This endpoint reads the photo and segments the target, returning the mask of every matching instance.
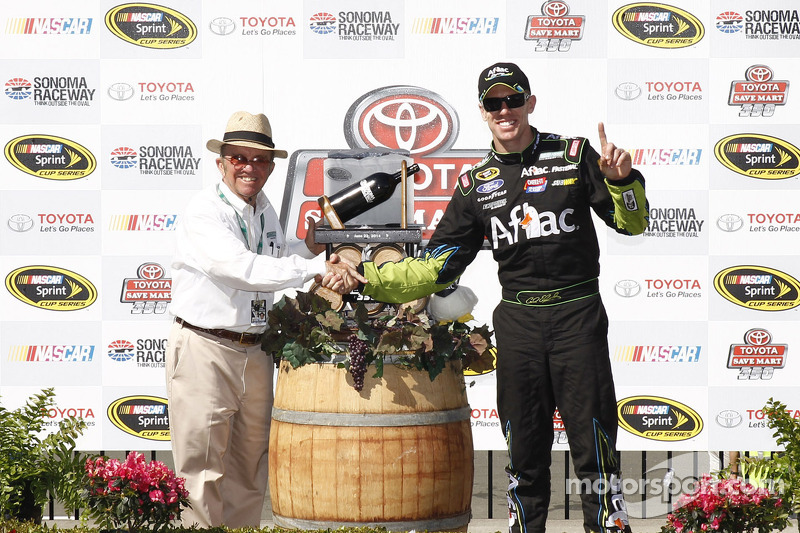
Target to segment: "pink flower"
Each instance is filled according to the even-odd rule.
[[[181,507],[187,505],[188,493],[185,489],[185,479],[177,477],[162,461],[153,461],[147,462],[140,452],[130,452],[123,462],[115,459],[98,458],[88,461],[84,465],[88,480],[87,490],[90,495],[88,509],[89,515],[114,526],[125,526],[137,530],[160,529],[174,519],[180,519]],[[118,505],[123,499],[133,497],[130,507]]]

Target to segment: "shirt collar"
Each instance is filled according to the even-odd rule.
[[[251,210],[257,215],[264,212],[267,208],[269,203],[265,193],[261,189],[256,197],[256,205],[254,209],[231,190],[229,186],[224,181],[220,180],[219,184],[219,190],[236,210],[241,214],[247,213]]]
[[[532,127],[533,139],[529,145],[520,152],[499,152],[495,150],[494,142],[491,143],[491,148],[494,158],[503,164],[519,164],[533,156],[539,146],[540,136],[539,131]]]

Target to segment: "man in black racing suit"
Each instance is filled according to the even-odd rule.
[[[603,123],[599,124],[602,157],[582,138],[541,133],[527,123],[536,103],[525,74],[513,63],[497,63],[482,72],[479,79],[480,110],[493,135],[492,151],[474,168],[460,176],[451,201],[421,257],[379,265],[367,261],[358,267],[368,280],[361,292],[379,301],[406,302],[445,288],[461,275],[487,239],[498,265],[503,298],[493,315],[497,346],[497,406],[509,453],[509,515],[511,533],[544,533],[550,495],[550,467],[554,409],[558,406],[567,434],[576,474],[580,482],[585,531],[630,531],[621,493],[616,445],[617,419],[615,394],[607,345],[608,320],[598,291],[599,248],[591,211],[620,234],[640,234],[649,224],[642,174],[631,168],[631,155],[606,141]]]

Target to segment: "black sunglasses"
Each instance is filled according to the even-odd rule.
[[[509,109],[521,107],[530,96],[523,93],[513,93],[501,98],[484,98],[482,102],[483,108],[487,111],[492,112],[500,110],[504,101]]]

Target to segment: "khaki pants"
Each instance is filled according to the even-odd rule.
[[[246,346],[193,331],[174,323],[170,333],[166,358],[166,374],[171,438],[176,475],[186,478],[186,484],[192,508],[184,511],[182,517],[183,524],[189,526],[196,523],[202,528],[225,525],[231,528],[259,526],[267,486],[268,466],[268,438],[273,400],[273,361],[257,346]]]

